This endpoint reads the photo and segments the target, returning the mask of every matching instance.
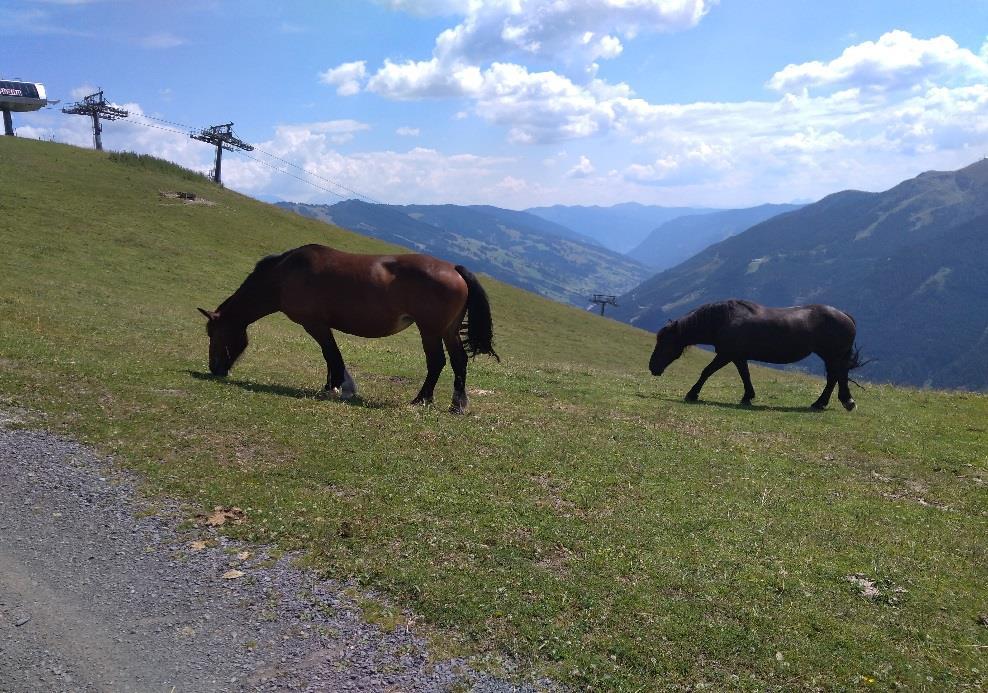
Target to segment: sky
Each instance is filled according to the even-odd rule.
[[[988,155],[988,2],[981,0],[358,0],[267,2],[250,0],[0,0],[0,76],[42,82],[59,106],[13,116],[18,135],[92,147],[88,119],[60,113],[61,107],[101,88],[108,100],[130,111],[130,118],[104,124],[103,148],[153,154],[201,171],[211,169],[214,150],[188,136],[191,130],[232,121],[237,137],[256,146],[255,152],[224,154],[223,184],[259,199],[330,203],[354,196],[395,204],[490,204],[514,209],[557,204],[609,205],[629,201],[667,206],[746,207],[765,203],[808,202],[843,189],[883,190],[924,171],[959,169]]]

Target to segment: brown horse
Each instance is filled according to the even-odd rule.
[[[391,336],[416,323],[419,329],[427,365],[427,376],[413,404],[431,404],[436,383],[445,364],[444,342],[454,369],[454,392],[450,411],[461,414],[467,409],[466,376],[467,358],[483,352],[499,360],[492,346],[493,328],[488,297],[475,276],[465,268],[422,254],[386,255],[357,255],[313,244],[261,259],[237,291],[213,311],[198,309],[208,319],[209,369],[215,376],[225,376],[248,344],[246,327],[264,316],[280,311],[303,328],[319,343],[327,364],[326,392],[348,399],[356,395],[356,385],[346,368],[332,330],[369,338]]]
[[[652,375],[659,376],[671,362],[677,359],[688,345],[701,344],[713,346],[717,354],[685,397],[686,401],[696,401],[706,380],[718,370],[729,363],[734,363],[745,387],[741,405],[749,405],[755,396],[747,363],[748,359],[779,364],[792,363],[815,353],[823,359],[827,375],[827,383],[821,395],[811,406],[815,409],[824,409],[828,404],[834,387],[839,384],[838,398],[849,412],[856,406],[849,389],[849,371],[864,365],[854,344],[856,329],[855,321],[851,316],[833,307],[819,304],[782,308],[768,308],[744,299],[704,304],[678,320],[671,321],[658,332],[649,365]]]

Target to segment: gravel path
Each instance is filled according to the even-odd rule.
[[[353,600],[339,584],[316,580],[310,573],[293,567],[287,557],[271,562],[263,550],[234,543],[215,535],[215,544],[199,550],[176,531],[179,506],[149,514],[131,479],[83,446],[47,433],[8,428],[0,411],[0,691],[119,691],[164,692],[260,690],[365,691],[519,690],[513,685],[476,672],[463,660],[432,661],[423,640],[403,628],[387,633],[363,620]],[[244,573],[239,578],[222,578],[232,568]]]

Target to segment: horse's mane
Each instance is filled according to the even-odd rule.
[[[223,308],[242,292],[248,290],[268,273],[268,271],[276,265],[290,253],[294,251],[290,250],[282,253],[265,256],[256,263],[254,268],[251,272],[244,280],[238,290],[219,306],[218,311],[222,312]]]
[[[749,301],[738,299],[729,299],[729,300],[714,302],[701,305],[680,318],[672,322],[668,327],[673,327],[679,337],[689,337],[693,335],[705,333],[709,328],[718,326],[729,320],[733,313],[739,309],[753,313],[757,312],[757,306]]]
[[[255,276],[265,272],[276,264],[292,251],[286,251],[279,254],[273,254],[266,256],[257,262],[252,272],[247,278],[245,282]]]

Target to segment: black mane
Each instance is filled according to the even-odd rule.
[[[672,323],[678,336],[691,336],[698,333],[702,334],[725,323],[739,310],[743,310],[751,314],[757,313],[757,307],[752,302],[736,299],[731,299],[723,301],[715,302],[702,305]]]
[[[219,306],[217,310],[221,313],[240,292],[254,284],[266,274],[271,269],[289,254],[293,252],[293,249],[282,253],[265,256],[256,263],[254,268],[251,272],[244,280],[238,290]]]

